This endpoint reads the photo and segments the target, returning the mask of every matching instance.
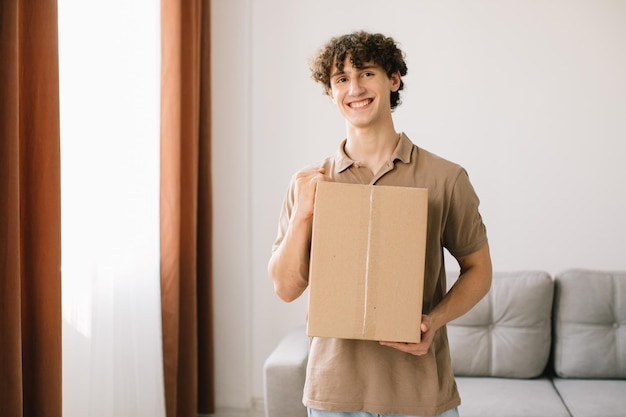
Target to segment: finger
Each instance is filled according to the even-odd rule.
[[[323,168],[319,168],[317,169],[307,170],[303,170],[296,173],[295,176],[296,179],[305,179],[309,177],[314,176],[321,174],[323,175],[325,173],[325,169]]]
[[[379,343],[384,346],[392,347],[400,350],[414,354],[422,355],[427,352],[427,347],[422,343],[416,343],[396,342],[380,341]]]
[[[392,347],[397,349],[405,351],[409,351],[413,349],[413,348],[416,344],[400,342],[389,342],[381,341],[380,344],[384,346]]]

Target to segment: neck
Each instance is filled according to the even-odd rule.
[[[368,168],[375,174],[390,158],[397,145],[399,137],[392,124],[384,128],[375,129],[371,128],[366,129],[348,128],[345,149],[346,154],[352,159],[359,162],[360,165]]]

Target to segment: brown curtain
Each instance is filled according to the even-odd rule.
[[[57,7],[57,0],[0,0],[0,417],[62,417],[61,373],[61,303],[60,172]]]
[[[168,417],[194,417],[199,413],[214,413],[212,290],[210,141],[210,74],[209,70],[210,40],[210,5],[208,0],[161,0],[162,28],[161,123],[161,286],[164,370],[166,410]]]

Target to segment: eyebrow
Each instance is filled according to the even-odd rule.
[[[368,64],[356,69],[360,71],[366,70],[373,69],[377,67],[377,65],[369,64]],[[336,70],[335,72],[330,75],[330,78],[333,78],[339,75],[344,75],[345,73],[345,71],[340,71]]]

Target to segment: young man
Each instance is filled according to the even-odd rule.
[[[390,112],[399,104],[399,95],[407,69],[402,52],[391,38],[378,34],[356,32],[332,39],[323,47],[312,64],[312,77],[321,84],[345,119],[346,135],[336,154],[311,167],[296,173],[291,182],[280,217],[279,229],[268,268],[277,296],[286,301],[292,301],[301,295],[308,286],[309,255],[312,219],[316,186],[319,181],[418,187],[429,189],[428,222],[421,343],[414,344],[323,338],[312,338],[303,400],[311,416],[458,416],[457,407],[460,401],[451,367],[445,324],[469,311],[488,291],[491,284],[491,262],[485,228],[478,210],[479,201],[463,168],[414,145],[405,134],[396,132]],[[447,294],[443,247],[459,261],[460,277]]]

